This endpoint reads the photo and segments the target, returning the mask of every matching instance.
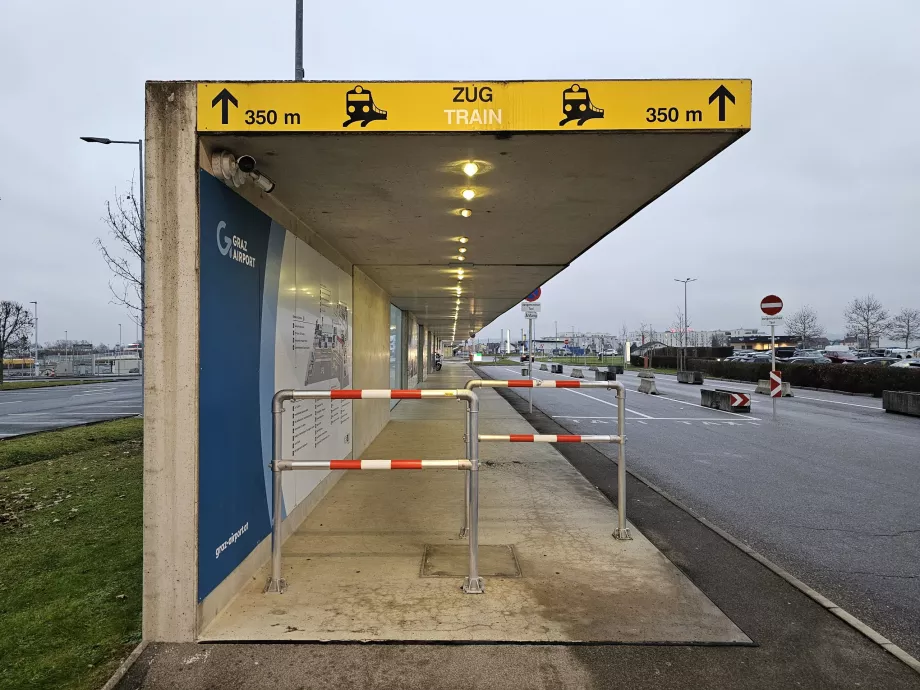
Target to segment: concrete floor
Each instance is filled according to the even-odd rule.
[[[202,635],[202,641],[361,640],[751,644],[749,638],[644,537],[633,528],[633,541],[619,542],[610,537],[617,517],[614,507],[558,453],[547,444],[482,444],[480,543],[484,545],[512,546],[521,577],[486,577],[484,595],[468,595],[461,592],[462,575],[431,577],[422,576],[426,546],[464,548],[458,534],[462,513],[463,473],[452,471],[353,471],[343,478],[284,546],[283,574],[289,585],[284,595],[262,595],[267,569],[259,573]],[[452,401],[402,401],[393,411],[393,419],[365,453],[364,458],[463,457],[463,404]],[[531,427],[495,392],[483,390],[480,433],[533,433]],[[440,374],[432,374],[426,387],[457,388],[473,375],[468,366],[448,364]]]

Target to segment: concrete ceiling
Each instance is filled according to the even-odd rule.
[[[255,156],[260,170],[277,182],[273,196],[388,292],[394,305],[412,312],[441,337],[450,338],[455,326],[458,340],[482,329],[627,219],[742,135],[741,131],[697,132],[565,132],[530,134],[299,134],[202,137],[208,151],[218,148]],[[461,170],[462,163],[475,160],[483,170],[470,180]],[[460,192],[472,187],[477,197],[465,202]],[[463,263],[456,261],[461,245],[467,249]],[[465,207],[473,212],[468,219],[458,213]],[[458,281],[458,267],[462,265],[464,276]],[[463,246],[458,237],[470,238]]]

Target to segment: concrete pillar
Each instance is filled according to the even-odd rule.
[[[146,89],[146,286],[144,458],[144,528],[143,635],[146,640],[178,642],[195,641],[197,634],[197,566],[199,286],[198,176],[195,85],[190,83],[148,83]]]

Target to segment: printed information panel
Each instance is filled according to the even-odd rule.
[[[751,128],[751,80],[652,80],[606,81],[579,80],[528,82],[255,82],[198,84],[198,131],[205,132],[399,132],[651,130],[745,130]]]
[[[351,387],[351,277],[214,177],[200,171],[200,347],[198,596],[203,601],[271,531],[272,395],[281,388],[326,390]],[[287,403],[283,420],[283,457],[299,460],[333,460],[349,458],[352,450],[352,402],[347,400],[307,400]],[[286,515],[307,498],[326,475],[322,472],[286,472],[283,478],[283,508]]]

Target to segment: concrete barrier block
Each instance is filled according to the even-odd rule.
[[[698,371],[679,371],[677,374],[677,383],[694,384],[702,385],[704,381],[702,372]]]
[[[595,381],[616,381],[616,373],[610,372],[603,370],[595,370]]]
[[[901,391],[886,391],[883,391],[883,409],[887,412],[891,412],[920,417],[920,393],[907,392]]]
[[[551,373],[563,374],[563,365],[559,364],[551,364]]]
[[[573,368],[571,372],[570,376],[574,378],[585,378],[585,376],[581,368]]]
[[[655,377],[655,372],[651,370],[640,370],[638,373],[638,378],[643,379],[647,378],[654,379]]]
[[[638,388],[638,392],[653,395],[658,395],[657,387],[653,376],[651,377],[642,377]]]
[[[540,368],[541,371],[548,371],[548,368],[546,364],[545,363],[541,363]]]
[[[750,404],[750,396],[745,393],[738,393],[731,391],[717,389],[713,390],[709,389],[701,389],[701,406],[707,407],[727,412],[742,413],[749,413],[751,409]],[[748,400],[745,405],[743,400]]]
[[[621,375],[624,373],[624,369],[623,365],[608,365],[607,370],[612,373]]]

